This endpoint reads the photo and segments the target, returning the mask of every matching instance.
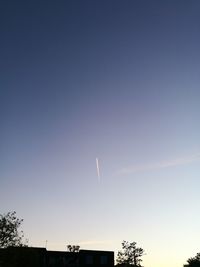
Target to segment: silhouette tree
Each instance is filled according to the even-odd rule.
[[[122,244],[122,251],[119,251],[117,255],[117,265],[128,266],[126,265],[141,266],[142,259],[140,258],[144,255],[144,251],[143,249],[136,246],[136,242],[129,243],[128,241],[123,241]]]
[[[24,236],[23,231],[19,231],[19,229],[23,221],[23,220],[16,217],[16,213],[15,211],[13,212],[7,212],[9,213],[2,215],[1,213],[0,216],[0,248],[6,248],[12,246],[25,246],[25,243],[22,242]]]
[[[67,250],[70,252],[79,252],[80,246],[76,245],[67,245]]]
[[[187,261],[189,266],[192,267],[200,267],[200,253],[196,253],[198,254],[194,257],[188,259]]]

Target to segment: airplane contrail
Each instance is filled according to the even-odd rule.
[[[98,180],[100,183],[100,175],[99,162],[97,157],[96,159],[96,164],[97,172]]]

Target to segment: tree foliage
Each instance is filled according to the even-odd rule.
[[[16,217],[16,213],[15,211],[13,212],[9,212],[6,214],[0,214],[0,248],[5,248],[13,246],[24,246],[23,241],[22,241],[24,236],[23,231],[20,231],[19,229],[23,221],[23,220]]]
[[[141,258],[144,254],[144,250],[141,248],[136,246],[137,243],[136,242],[132,242],[130,243],[127,241],[123,241],[122,244],[122,251],[119,251],[117,255],[117,264],[120,265],[128,265],[141,266],[142,259]]]
[[[80,246],[76,245],[67,245],[67,248],[69,252],[79,252]]]
[[[189,266],[194,267],[200,267],[200,253],[196,253],[198,254],[194,257],[189,258],[187,261]]]

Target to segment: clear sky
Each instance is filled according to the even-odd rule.
[[[181,267],[189,257],[194,256],[199,250],[200,233],[199,229],[200,221],[199,209],[200,197],[200,19],[200,0],[141,1],[137,0],[89,0],[31,1],[2,0],[0,6],[0,181],[0,195],[1,213],[15,210],[20,218],[24,218],[23,229],[32,246],[45,246],[45,240],[48,240],[48,249],[65,250],[67,244],[80,244],[81,248],[90,249],[101,249],[119,251],[122,240],[135,241],[147,252],[143,262],[146,267]],[[96,157],[99,162],[100,180],[97,175]]]

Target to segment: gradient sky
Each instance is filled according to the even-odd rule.
[[[200,199],[200,58],[200,0],[159,1],[117,0],[51,1],[28,1],[2,0],[0,6],[0,171],[0,195],[1,213],[15,210],[20,218],[24,218],[23,229],[32,246],[45,246],[45,240],[48,240],[48,250],[65,250],[67,244],[79,244],[84,249],[101,249],[119,251],[122,240],[135,241],[147,252],[143,262],[146,267],[180,267],[192,256],[199,252],[200,233],[199,229],[200,221],[199,207]],[[95,158],[99,158],[100,182],[98,179]]]

